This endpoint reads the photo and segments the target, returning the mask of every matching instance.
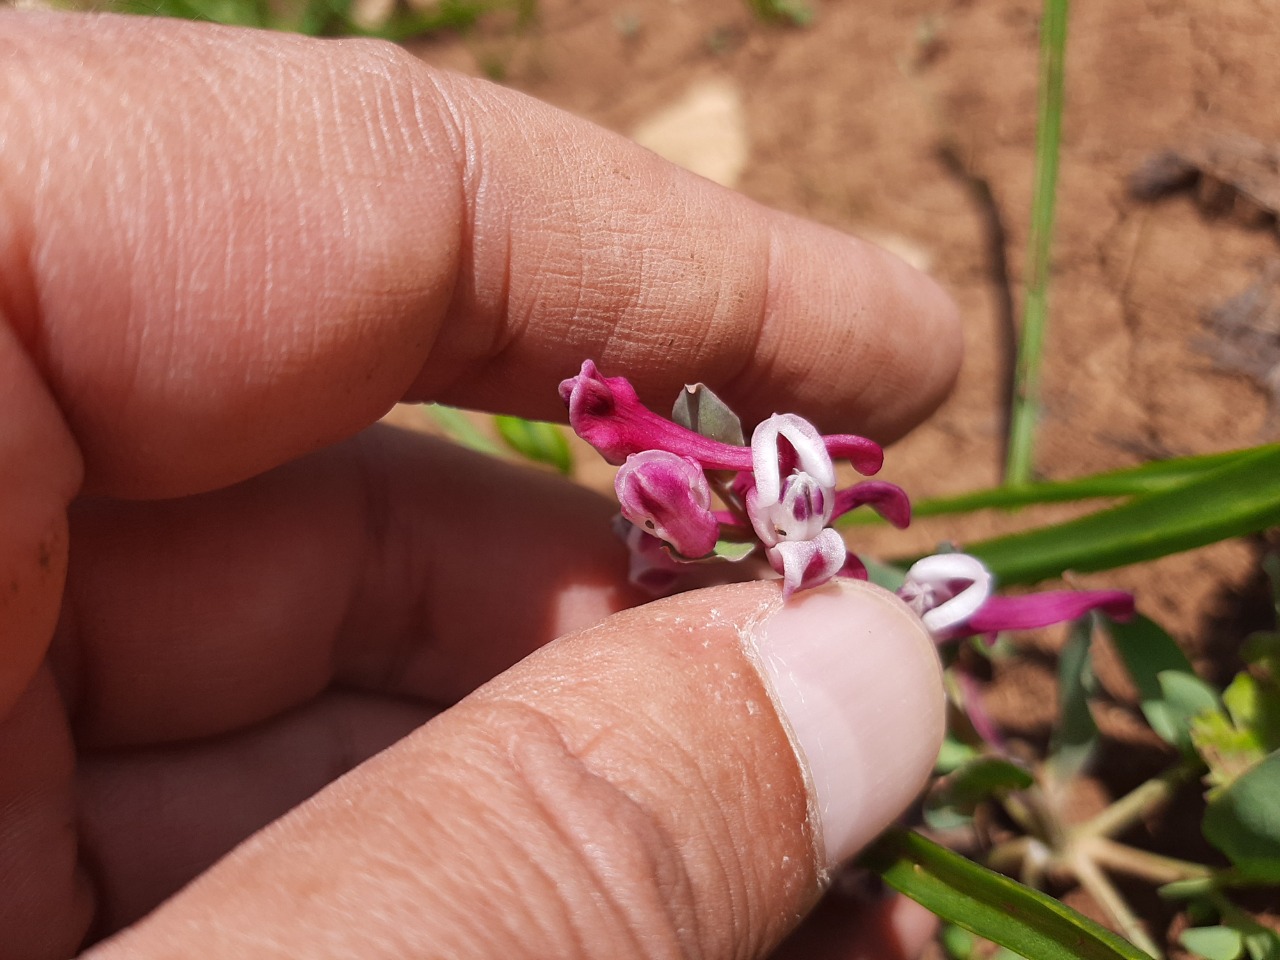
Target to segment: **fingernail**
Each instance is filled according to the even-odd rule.
[[[797,594],[753,631],[759,661],[809,777],[813,812],[827,866],[834,866],[855,854],[898,816],[914,799],[932,770],[944,729],[944,699],[940,667],[932,641],[917,617],[891,593],[859,581],[837,581],[821,589]]]

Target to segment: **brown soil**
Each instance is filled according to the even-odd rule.
[[[755,199],[904,249],[950,288],[963,312],[969,354],[955,395],[932,421],[890,451],[885,476],[923,498],[987,486],[999,481],[1012,312],[1018,311],[1033,178],[1039,3],[1032,0],[870,0],[822,3],[812,26],[799,29],[757,22],[740,0],[540,0],[538,24],[521,34],[500,27],[463,38],[429,40],[414,48],[432,63],[485,74],[624,133],[702,80],[727,80],[742,93],[749,149],[739,188]],[[1257,281],[1280,248],[1274,225],[1207,213],[1188,192],[1148,203],[1129,196],[1128,177],[1162,148],[1193,151],[1207,129],[1280,144],[1276,5],[1268,0],[1149,0],[1143,3],[1081,3],[1072,12],[1049,337],[1037,469],[1043,478],[1066,478],[1163,457],[1226,450],[1276,438],[1267,374],[1277,384],[1280,356],[1252,348],[1243,366],[1213,313]],[[1134,589],[1142,608],[1172,630],[1206,675],[1219,680],[1229,673],[1240,637],[1266,624],[1267,607],[1254,544],[1235,542],[1080,581]],[[1156,771],[1171,758],[1123,706],[1098,711],[1108,736],[1096,777],[1080,791],[1082,814]],[[996,670],[990,708],[1018,736],[1042,743],[1053,717],[1052,657],[1031,655]],[[927,548],[940,539],[969,540],[1071,514],[1059,509],[922,524],[892,548]],[[1183,837],[1170,851],[1199,854],[1193,789],[1184,807],[1154,826],[1156,840]],[[1098,655],[1106,689],[1123,704],[1133,693],[1106,650]],[[1139,899],[1159,936],[1172,918],[1150,897]],[[1049,654],[1059,637],[1027,640]],[[1097,916],[1095,907],[1074,893],[1070,901]]]

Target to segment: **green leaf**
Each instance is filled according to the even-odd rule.
[[[1253,451],[1172,489],[1142,496],[1123,505],[1060,524],[968,545],[965,550],[981,559],[1005,584],[1032,583],[1073,570],[1081,572],[1111,569],[1191,549],[1233,537],[1249,534],[1280,523],[1280,447],[1270,446]]]
[[[987,869],[912,832],[895,827],[873,842],[859,859],[862,865],[878,873],[888,885],[917,901],[943,919],[1033,960],[1151,960],[1143,951],[1058,901]]]
[[[1280,751],[1276,751],[1235,779],[1233,783],[1210,798],[1203,823],[1203,831],[1206,838],[1226,855],[1241,872],[1250,877],[1269,882],[1280,882],[1280,793]]]
[[[1195,740],[1193,722],[1202,717],[1220,717],[1225,721],[1226,717],[1221,710],[1217,692],[1193,673],[1180,670],[1167,670],[1157,673],[1157,679],[1161,693],[1161,721],[1165,729],[1153,727],[1164,739],[1185,751]]]
[[[979,756],[967,762],[935,783],[926,800],[926,807],[932,809],[951,808],[969,815],[981,801],[1017,790],[1026,789],[1034,783],[1034,779],[1028,771],[1009,760],[994,756]]]
[[[1058,673],[1060,702],[1059,721],[1053,734],[1048,761],[1049,772],[1060,783],[1065,783],[1077,775],[1087,763],[1097,743],[1098,730],[1089,706],[1089,696],[1095,684],[1091,666],[1091,642],[1093,617],[1085,617],[1073,624],[1067,641],[1059,657]]]
[[[1220,895],[1214,895],[1211,901],[1220,914],[1222,925],[1238,931],[1242,938],[1244,950],[1252,960],[1280,960],[1280,934],[1270,928],[1263,925]]]
[[[1035,483],[1014,487],[997,487],[951,497],[923,500],[913,504],[913,516],[918,518],[969,513],[984,509],[1010,510],[1025,506],[1108,498],[1134,497],[1174,489],[1209,472],[1265,450],[1280,450],[1280,443],[1266,446],[1200,456],[1153,461],[1138,467],[1101,473],[1066,481]],[[851,513],[841,519],[850,522],[874,522],[876,515]]]
[[[566,475],[572,472],[572,456],[566,439],[560,426],[546,422],[528,420],[513,416],[499,415],[494,418],[495,425],[501,437],[513,450],[532,461],[549,465]]]
[[[1189,951],[1209,960],[1236,960],[1244,950],[1244,941],[1239,931],[1225,926],[1206,926],[1186,929],[1179,938],[1180,943]]]
[[[950,773],[970,761],[979,756],[978,751],[973,747],[954,738],[949,730],[941,746],[938,757],[935,762],[934,773],[941,775]]]
[[[1191,721],[1189,730],[1191,743],[1209,769],[1205,780],[1211,786],[1210,797],[1233,782],[1241,775],[1261,761],[1266,754],[1255,734],[1250,729],[1237,727],[1222,710],[1203,712]]]
[[[427,417],[443,430],[447,437],[457,443],[470,449],[496,456],[501,454],[501,448],[479,429],[462,410],[438,404],[426,404],[422,408]]]
[[[1245,671],[1236,676],[1222,693],[1222,701],[1236,727],[1249,733],[1261,754],[1266,754],[1280,748],[1280,688],[1273,682],[1257,679]]]
[[[1175,672],[1193,675],[1193,667],[1170,635],[1156,623],[1142,615],[1136,615],[1126,623],[1104,620],[1103,624],[1139,692],[1141,710],[1154,731],[1166,741],[1185,750],[1191,746],[1185,725],[1181,727],[1166,700],[1158,678],[1161,673]]]
[[[677,423],[702,435],[720,442],[742,446],[745,441],[740,419],[706,384],[698,383],[685,386],[679,395],[673,409],[672,419]]]
[[[745,559],[752,554],[756,547],[754,542],[719,540],[715,545],[712,552],[715,557],[733,562],[738,562]]]

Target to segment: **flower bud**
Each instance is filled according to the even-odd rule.
[[[705,475],[696,460],[660,450],[648,450],[628,457],[616,476],[615,489],[623,516],[634,525],[667,542],[682,556],[693,558],[705,556],[714,548],[719,532],[719,525],[711,510],[711,494]]]

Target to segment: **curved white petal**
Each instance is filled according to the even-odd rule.
[[[797,453],[799,471],[809,474],[822,487],[834,488],[835,480],[834,466],[821,435],[815,427],[806,420],[794,414],[775,414],[755,427],[751,441],[753,472],[760,501],[764,506],[776,503],[781,497],[783,481],[778,446],[779,435],[785,436]]]
[[[847,554],[845,543],[837,531],[827,528],[811,540],[783,541],[769,548],[766,554],[772,566],[783,575],[784,597],[788,597],[797,590],[818,586],[835,577],[844,564]]]
[[[908,570],[903,588],[900,592],[917,610],[926,627],[932,632],[941,633],[964,623],[978,611],[992,594],[993,576],[978,559],[965,554],[955,553],[925,557]],[[958,583],[968,583],[956,592],[954,585]]]

